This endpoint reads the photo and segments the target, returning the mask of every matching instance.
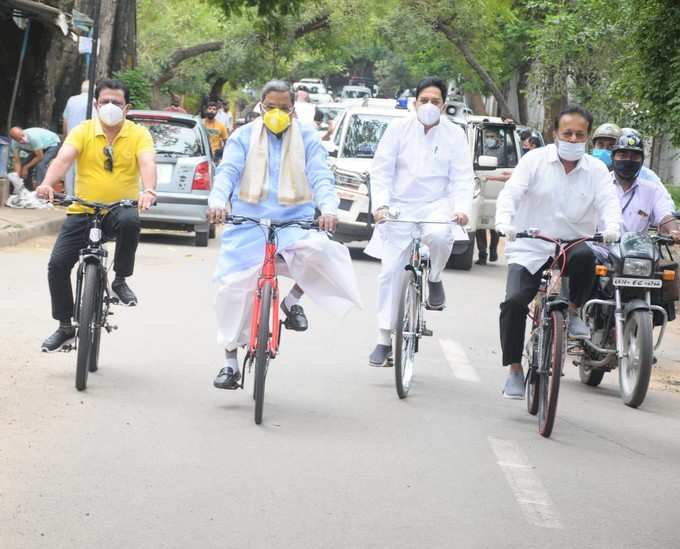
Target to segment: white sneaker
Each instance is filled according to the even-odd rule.
[[[503,391],[503,395],[505,398],[519,400],[524,399],[524,374],[517,372],[519,373],[510,373],[506,381]]]

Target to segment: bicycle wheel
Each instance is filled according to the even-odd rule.
[[[556,414],[562,369],[565,356],[564,348],[565,338],[565,326],[564,315],[562,311],[551,311],[550,316],[550,322],[543,329],[543,368],[538,372],[539,398],[539,408],[538,412],[539,426],[539,433],[545,437],[549,437],[553,429]]]
[[[268,347],[270,335],[270,328],[269,324],[272,295],[272,287],[266,284],[262,289],[256,346],[255,361],[254,398],[255,396],[255,413],[254,415],[255,423],[259,425],[262,420],[265,384],[269,359],[269,352]]]
[[[395,383],[398,396],[402,399],[408,395],[414,371],[415,354],[418,326],[419,301],[416,285],[416,275],[411,271],[405,271],[402,281],[398,308],[396,332],[395,336],[394,359]]]
[[[88,371],[96,371],[98,357],[100,330],[98,312],[101,305],[101,278],[98,265],[92,263],[85,266],[82,282],[82,292],[80,298],[79,325],[77,332],[77,343],[78,347],[75,385],[77,390],[81,391],[85,389],[87,385]]]
[[[527,408],[529,414],[534,415],[538,414],[539,402],[539,376],[536,369],[537,365],[537,357],[534,343],[534,339],[538,335],[533,333],[531,334],[532,342],[531,340],[532,346],[531,353],[527,361],[527,372],[525,381],[525,385]]]

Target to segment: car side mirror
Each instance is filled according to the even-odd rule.
[[[488,155],[480,155],[477,160],[477,166],[482,169],[496,169],[498,166],[498,158],[494,156]]]

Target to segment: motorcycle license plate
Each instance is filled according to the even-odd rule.
[[[617,277],[613,279],[613,285],[620,287],[628,287],[651,288],[660,288],[662,285],[662,280],[658,279],[650,279],[628,278]]]

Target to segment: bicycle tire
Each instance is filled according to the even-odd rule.
[[[101,278],[98,264],[90,263],[85,266],[82,282],[82,291],[80,300],[79,323],[77,333],[77,360],[75,385],[77,390],[82,391],[86,389],[88,372],[97,370],[99,332],[101,328],[98,321],[98,309],[101,305]]]
[[[255,361],[254,391],[255,399],[255,406],[254,419],[256,424],[261,424],[262,420],[264,400],[264,393],[269,357],[269,352],[268,347],[270,336],[270,328],[269,324],[272,296],[272,287],[266,283],[262,289],[256,346]]]
[[[394,359],[395,383],[397,393],[400,399],[407,398],[413,375],[417,326],[418,322],[418,312],[419,306],[418,295],[415,289],[415,274],[411,271],[405,271],[402,279],[395,334]]]
[[[539,433],[544,437],[550,437],[553,429],[557,408],[562,369],[565,356],[565,326],[564,315],[562,311],[556,310],[550,313],[550,320],[549,327],[543,331],[544,336],[543,347],[544,351],[542,360],[544,361],[543,369],[539,374],[539,409],[538,413]]]

